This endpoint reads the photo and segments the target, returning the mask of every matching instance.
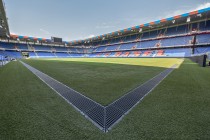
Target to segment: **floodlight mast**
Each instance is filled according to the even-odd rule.
[[[1,36],[6,37],[10,36],[10,33],[8,23],[8,19],[6,15],[6,9],[5,2],[2,0],[0,0],[0,11],[2,14],[0,16],[1,20],[2,19],[0,23],[0,24],[2,28],[1,30],[0,28],[0,30],[4,32],[5,33]]]

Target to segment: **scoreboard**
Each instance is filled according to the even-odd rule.
[[[62,41],[63,43],[62,38],[55,37],[51,37],[51,41],[55,43],[62,43]]]

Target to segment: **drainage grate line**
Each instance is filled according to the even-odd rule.
[[[138,104],[156,87],[175,69],[177,65],[175,65],[168,69],[162,72],[148,81],[136,88],[126,94],[112,103],[105,107],[89,98],[76,91],[47,75],[40,71],[21,61],[20,62],[40,79],[56,92],[59,95],[89,120],[97,127],[101,130],[105,132],[109,131],[118,123]]]
[[[104,107],[96,102],[88,98],[73,90],[65,85],[61,83],[49,76],[36,69],[25,63],[21,61],[22,64],[38,77],[51,88],[75,108],[83,115],[92,122],[93,122],[93,124],[101,130],[103,130],[104,129],[103,122],[97,121],[96,120],[101,117],[103,118],[104,117],[103,113],[102,115],[98,113],[98,114],[94,112],[91,114],[87,112],[87,113],[85,112],[93,108],[96,108],[95,112],[101,112],[99,111],[104,110]]]
[[[122,110],[126,113],[120,114],[117,116],[114,114],[110,114],[109,118],[115,118],[115,120],[120,120],[126,115],[138,104],[143,100],[145,96],[149,94],[156,86],[160,84],[160,82],[164,80],[174,69],[177,66],[175,65],[170,68],[164,71],[141,86],[140,86],[132,91],[126,95],[122,97],[108,106],[108,108],[110,107],[114,107],[118,109],[118,110]],[[112,129],[114,125],[115,125],[120,121],[114,121],[110,120],[110,123],[107,119],[108,130],[110,130]]]

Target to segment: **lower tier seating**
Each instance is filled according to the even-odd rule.
[[[210,46],[206,46],[208,47],[200,47],[195,49],[195,54],[201,54],[210,52]]]
[[[58,52],[28,52],[29,58],[73,58],[90,57],[88,58],[101,57],[187,57],[191,56],[193,52],[191,48],[174,48],[172,49],[165,49],[153,50],[149,50],[125,51],[110,52],[98,53],[92,53],[86,54],[76,53]],[[0,50],[0,55],[5,56],[7,56],[15,58],[23,58],[23,56],[21,52],[17,51],[8,51]],[[210,52],[210,46],[204,46],[206,47],[201,47],[195,48],[194,54],[201,54]]]
[[[156,50],[152,50],[136,51],[123,51],[107,53],[96,53],[90,54],[86,57],[187,57],[191,56],[192,52],[192,49],[190,48],[179,48],[177,49],[170,49]]]

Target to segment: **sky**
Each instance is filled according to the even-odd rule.
[[[140,0],[4,0],[6,8],[6,12],[8,19],[10,29],[10,33],[35,37],[38,37],[50,39],[51,36],[60,37],[67,41],[78,40],[87,38],[116,31],[141,24],[181,14],[195,10],[210,7],[210,0],[148,0],[144,1]]]

